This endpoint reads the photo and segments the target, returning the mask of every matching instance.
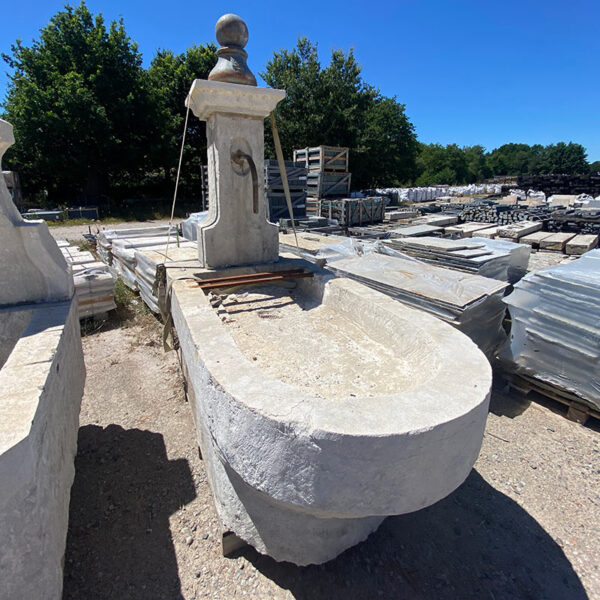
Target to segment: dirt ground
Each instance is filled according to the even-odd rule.
[[[160,342],[161,324],[151,315],[139,315],[127,326],[112,320],[82,339],[88,375],[82,408],[65,564],[64,600],[232,599],[237,597],[310,600],[393,598],[398,599],[571,599],[600,598],[600,428],[596,421],[580,427],[549,408],[513,397],[499,389],[495,390],[480,457],[467,481],[449,497],[418,513],[388,518],[370,538],[325,565],[300,568],[286,563],[277,563],[248,547],[229,559],[221,556],[218,524],[203,466],[196,448],[190,409],[186,402],[175,353],[164,353]]]
[[[105,224],[99,223],[95,225],[58,225],[49,227],[50,234],[57,240],[69,240],[73,242],[84,242],[83,234],[91,233],[95,234],[99,231],[106,229],[107,230],[165,226],[169,225],[169,219],[163,219],[161,220],[135,221]],[[173,223],[178,224],[181,219],[176,219]]]

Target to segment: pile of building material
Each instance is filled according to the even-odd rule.
[[[464,223],[453,225],[445,228],[445,234],[451,236],[461,238],[469,238],[474,235],[478,235],[482,231],[492,227],[489,223],[466,222]]]
[[[319,205],[320,215],[331,220],[336,220],[340,226],[345,228],[357,225],[361,225],[379,223],[384,220],[386,202],[388,198],[380,197],[368,197],[366,198],[342,198],[334,200],[319,200]]]
[[[79,318],[102,315],[117,307],[114,301],[115,285],[115,280],[109,272],[108,266],[102,262],[96,260],[92,253],[87,251],[81,251],[78,247],[70,246],[68,242],[60,240],[58,244],[61,251],[72,271],[76,298],[78,303]]]
[[[437,267],[408,257],[388,256],[376,253],[369,253],[364,256],[338,260],[327,265],[337,274],[357,280],[396,299],[405,304],[428,312],[451,324],[471,338],[488,357],[492,357],[506,337],[502,325],[505,309],[502,298],[507,287],[506,283],[483,277]]]
[[[181,227],[182,235],[186,240],[193,241],[197,240],[197,228],[199,223],[203,221],[206,216],[208,215],[208,211],[201,211],[203,212],[191,213],[187,218],[181,222]]]
[[[378,194],[384,195],[390,197],[398,202],[425,202],[448,196],[468,196],[478,194],[501,194],[504,186],[500,184],[470,184],[463,186],[437,186],[423,187],[401,188],[385,188],[376,190]]]
[[[177,226],[174,225],[170,227],[166,226],[137,228],[106,230],[101,231],[97,236],[97,251],[101,260],[108,265],[112,265],[112,245],[114,240],[126,238],[130,239],[138,237],[154,237],[167,236],[170,229],[171,235],[177,235]]]
[[[307,207],[314,213],[321,215],[319,201],[325,198],[341,198],[350,196],[351,174],[348,170],[349,166],[349,149],[341,147],[320,146],[294,150],[293,158],[295,163],[307,169],[306,189],[307,195]]]
[[[579,397],[585,403],[596,409],[600,408],[600,373],[598,369],[600,358],[600,305],[598,301],[600,294],[600,250],[592,250],[576,260],[530,273],[516,285],[514,291],[504,301],[508,305],[512,321],[510,341],[502,350],[501,358],[509,368],[533,377]]]
[[[474,238],[457,240],[434,237],[420,237],[383,240],[378,244],[378,250],[383,253],[390,254],[395,256],[399,253],[411,256],[435,265],[452,269],[467,272],[510,283],[514,283],[523,277],[526,272],[530,254],[530,250],[528,246],[500,240],[495,240],[478,237]]]
[[[165,248],[142,248],[135,251],[135,275],[138,290],[143,301],[155,314],[160,312],[159,305],[158,290],[157,269],[159,265],[165,264],[167,268],[176,267],[197,263],[198,259],[198,252],[195,245],[186,244],[178,246],[170,247],[167,254]]]
[[[525,236],[542,229],[543,223],[540,221],[521,221],[521,222],[499,227],[497,232],[499,237],[507,238],[516,241]]]
[[[284,190],[282,177],[278,161],[273,159],[266,159],[264,163],[265,179],[265,194],[268,202],[269,212],[269,221],[276,222],[281,218],[286,218],[290,217]],[[308,170],[304,164],[291,161],[284,161],[294,218],[306,216],[307,182],[307,176]]]
[[[175,235],[170,236],[165,236],[122,238],[113,240],[111,249],[112,259],[111,269],[114,274],[122,279],[125,284],[131,289],[135,291],[139,289],[135,271],[136,263],[136,251],[143,248],[154,250],[165,250],[169,245],[169,251],[174,248],[180,247],[197,248],[196,242],[187,241],[183,241]]]

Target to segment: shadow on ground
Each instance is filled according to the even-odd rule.
[[[489,485],[477,472],[473,471],[465,483],[455,492],[435,505],[413,514],[389,518],[366,542],[347,551],[335,560],[324,565],[301,568],[287,563],[278,563],[248,547],[240,552],[265,575],[282,587],[290,590],[297,600],[319,600],[391,598],[448,599],[536,599],[577,600],[587,598],[584,588],[562,550],[535,520],[515,502]]]
[[[65,560],[64,599],[87,599],[91,589],[94,597],[114,600],[137,597],[174,600],[182,598],[173,543],[169,527],[169,516],[196,496],[188,461],[182,459],[169,461],[162,435],[137,429],[127,430],[114,424],[105,428],[89,425],[80,428],[76,461],[76,475],[71,494],[70,517]]]

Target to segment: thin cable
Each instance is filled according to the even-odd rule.
[[[169,224],[167,240],[163,265],[167,263],[169,249],[172,225],[177,196],[178,187],[180,178],[180,173],[187,129],[189,110],[190,110],[188,105],[186,112],[184,127],[181,146],[178,166],[175,186],[170,219]]]

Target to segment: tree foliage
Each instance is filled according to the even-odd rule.
[[[56,14],[40,32],[40,39],[27,48],[19,40],[12,47],[12,55],[3,57],[13,70],[5,104],[6,118],[14,124],[16,141],[10,160],[22,173],[22,180],[29,192],[45,189],[57,199],[80,195],[96,197],[107,192],[110,182],[123,177],[134,177],[148,164],[152,164],[154,146],[148,142],[156,135],[160,120],[159,108],[141,65],[141,56],[135,43],[127,36],[122,21],[112,23],[107,27],[101,15],[94,17],[83,2],[76,8],[69,6]]]
[[[151,87],[158,96],[165,119],[161,138],[153,142],[158,145],[158,167],[157,176],[152,182],[155,192],[164,188],[165,193],[172,190],[178,162],[186,111],[185,100],[195,79],[206,79],[216,63],[216,46],[211,44],[190,47],[183,53],[176,55],[170,50],[159,50],[149,66],[148,73]],[[201,166],[206,161],[206,130],[204,122],[191,115],[188,121],[181,173],[180,189],[183,196],[199,198],[201,194]]]
[[[375,88],[363,81],[360,68],[351,49],[348,53],[337,50],[333,51],[328,66],[322,67],[318,57],[317,46],[305,38],[300,38],[295,49],[276,52],[261,76],[270,87],[285,89],[288,97],[277,106],[276,115],[284,155],[291,156],[294,148],[322,145],[349,147],[353,187],[371,187],[381,185],[394,185],[408,181],[414,176],[417,145],[413,126],[405,115],[404,106],[394,98],[385,97]],[[266,152],[274,156],[273,144],[267,127]]]
[[[415,183],[422,185],[473,183],[494,176],[517,176],[527,174],[581,174],[591,171],[586,159],[586,151],[580,144],[559,142],[548,146],[510,143],[486,153],[482,146],[460,147],[454,145],[442,146],[437,144],[421,145],[417,162],[419,173]]]

